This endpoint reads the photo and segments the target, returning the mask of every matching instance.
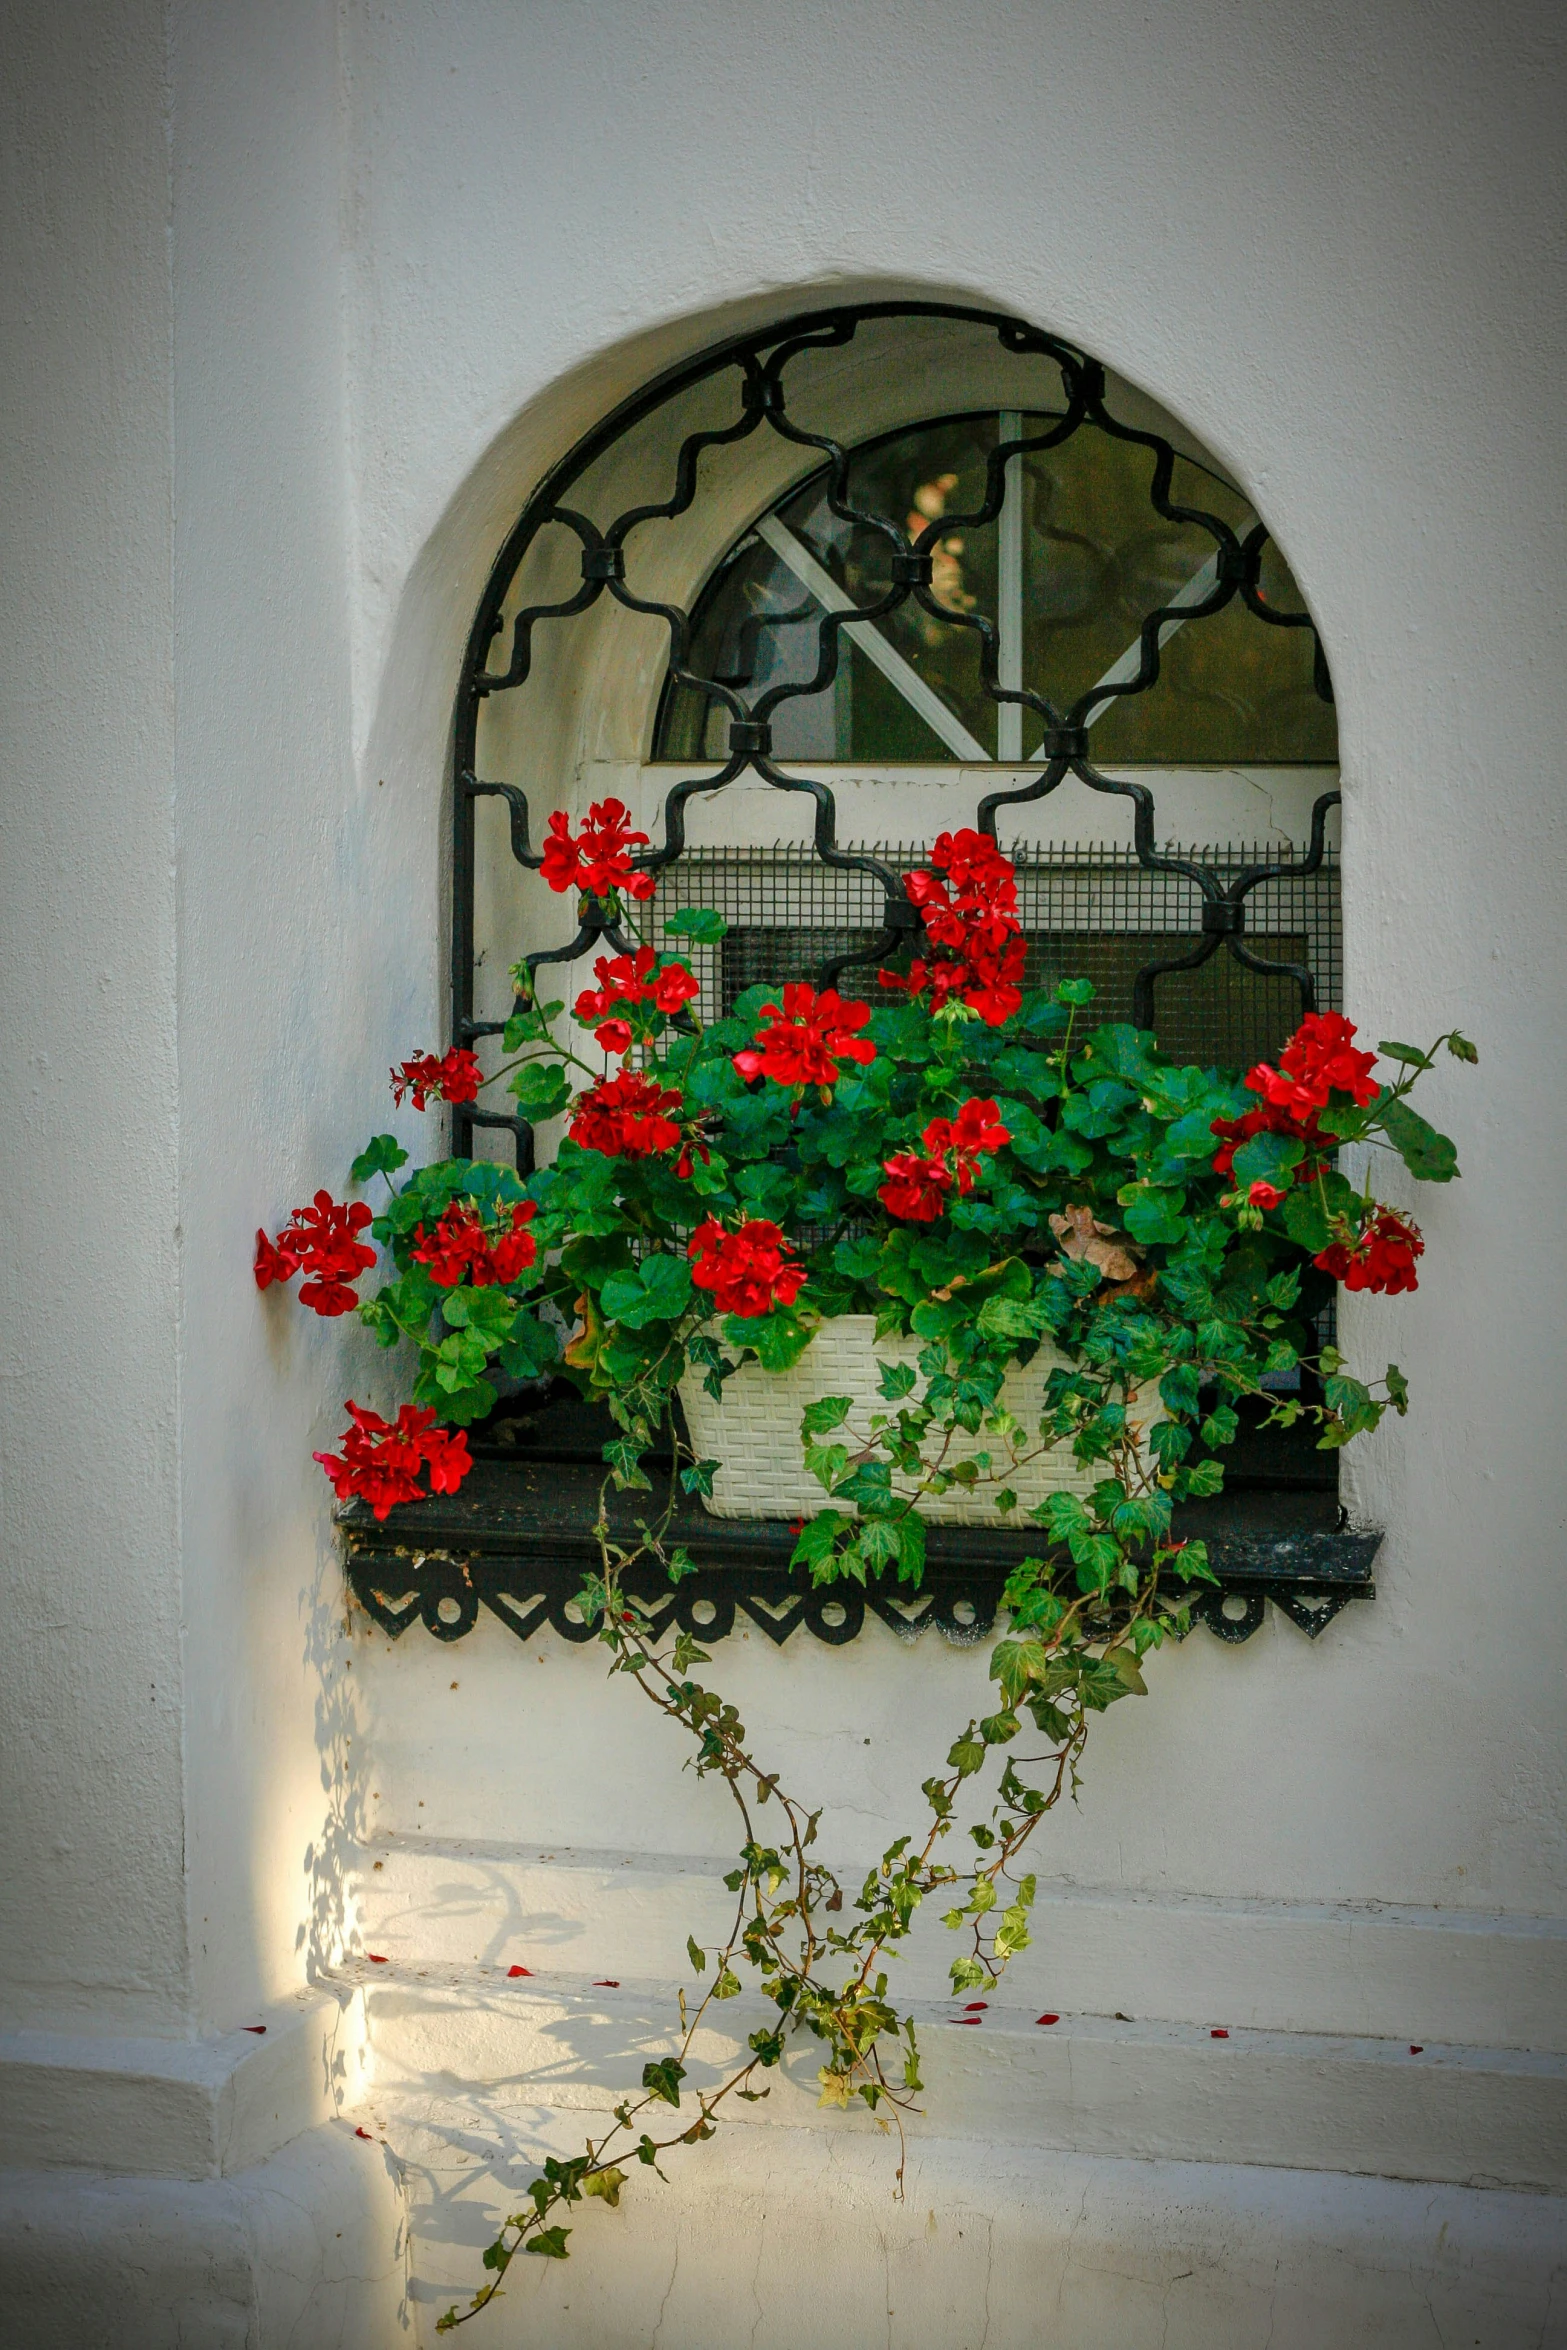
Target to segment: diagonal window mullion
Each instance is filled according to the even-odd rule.
[[[915,712],[961,761],[991,764],[991,754],[895,648],[873,622],[852,619],[842,631],[881,672]],[[754,526],[756,534],[821,605],[829,613],[854,613],[859,609],[822,564],[773,512],[759,518]]]

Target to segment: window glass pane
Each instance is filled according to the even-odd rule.
[[[1214,540],[1198,524],[1165,519],[1150,502],[1154,452],[1085,427],[1060,446],[1015,462],[1007,495],[1023,497],[1023,681],[1064,710],[1128,656],[1144,619],[1188,586],[1212,557]],[[997,754],[996,706],[982,688],[978,633],[964,622],[976,612],[997,623],[999,526],[958,524],[934,548],[933,613],[909,599],[874,625],[895,658],[878,664],[845,638],[834,684],[780,703],[774,714],[774,742],[782,758],[907,763]],[[1091,754],[1100,765],[1311,764],[1336,758],[1335,714],[1315,690],[1313,631],[1269,625],[1234,598],[1218,615],[1182,625],[1165,639],[1158,683],[1105,705],[1091,725]],[[691,667],[753,698],[779,682],[804,683],[818,670],[822,606],[781,553],[751,533],[723,563],[698,607]],[[851,503],[909,533],[982,504],[986,459],[998,440],[998,418],[982,414],[923,426],[857,450],[849,474]],[[776,518],[789,542],[828,574],[835,590],[863,609],[888,591],[891,547],[874,528],[833,515],[820,474],[782,503]],[[666,695],[655,755],[665,758],[722,757],[728,722],[721,705],[689,687]],[[1208,511],[1242,534],[1255,520],[1237,492],[1190,460],[1176,458],[1169,502]],[[963,754],[908,698],[910,677],[935,694],[976,748]],[[1288,569],[1269,544],[1261,578],[1264,600],[1283,613],[1303,610]],[[1024,754],[1035,748],[1041,729],[1031,713],[1024,718]],[[1024,431],[1043,429],[1049,419],[1028,417]]]

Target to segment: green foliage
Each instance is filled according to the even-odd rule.
[[[407,1163],[409,1155],[390,1134],[374,1136],[353,1162],[350,1171],[352,1183],[362,1186],[379,1173],[389,1177]]]
[[[1421,1181],[1451,1181],[1457,1152],[1406,1100],[1441,1051],[1471,1063],[1476,1049],[1454,1030],[1430,1049],[1384,1044],[1395,1078],[1363,1106],[1328,1085],[1310,1126],[1239,1134],[1224,1174],[1215,1121],[1251,1120],[1260,1097],[1229,1075],[1166,1063],[1152,1038],[1123,1023],[1091,1024],[1092,986],[1067,979],[994,1029],[964,1005],[875,999],[864,1031],[877,1056],[827,1087],[746,1081],[733,1065],[777,989],[758,985],[711,1026],[633,1005],[634,1074],[658,1084],[679,1144],[615,1156],[567,1137],[553,1163],[523,1179],[491,1162],[448,1160],[411,1172],[394,1137],[376,1136],[353,1165],[355,1182],[387,1181],[371,1231],[383,1252],[380,1289],[359,1310],[382,1344],[415,1349],[414,1397],[455,1427],[483,1418],[502,1378],[530,1380],[558,1368],[611,1415],[596,1567],[579,1601],[616,1674],[689,1736],[691,1768],[732,1793],[743,1823],[727,1938],[686,1947],[696,1983],[679,1992],[681,2033],[580,2155],[546,2160],[490,2250],[469,2316],[497,2292],[515,2254],[567,2257],[567,2206],[616,2205],[631,2173],[712,2136],[736,2099],[756,2102],[802,2032],[818,2045],[821,2103],[907,2111],[922,2089],[916,2030],[889,1997],[887,1965],[931,1899],[960,1946],[949,1973],[956,1992],[990,1988],[1029,1940],[1037,1879],[1020,1865],[1026,1843],[1059,1800],[1072,1796],[1090,1723],[1146,1686],[1149,1657],[1188,1628],[1194,1589],[1215,1579],[1203,1544],[1182,1534],[1184,1505],[1218,1493],[1243,1417],[1310,1428],[1330,1450],[1409,1408],[1398,1366],[1369,1381],[1312,1335],[1329,1276],[1383,1213],[1332,1162],[1338,1141],[1383,1144]],[[922,1582],[928,1502],[960,1490],[1038,1533],[1005,1582],[1006,1625],[989,1661],[996,1703],[966,1724],[922,1789],[925,1810],[851,1895],[814,1851],[818,1823],[754,1757],[736,1708],[696,1677],[711,1660],[689,1630],[654,1645],[663,1610],[626,1588],[630,1569],[652,1561],[671,1585],[697,1571],[670,1524],[687,1497],[711,1497],[719,1464],[681,1447],[657,1494],[649,1472],[670,1438],[672,1397],[687,1376],[719,1402],[743,1365],[778,1375],[797,1362],[825,1321],[871,1315],[881,1345],[875,1400],[825,1395],[805,1405],[798,1437],[824,1503],[798,1527],[790,1564],[814,1587]],[[525,989],[505,1036],[512,1094],[535,1124],[562,1114],[588,1070]],[[934,1218],[894,1216],[882,1200],[890,1158],[936,1153],[926,1134],[970,1103],[993,1105],[1007,1140],[946,1169]],[[760,1223],[784,1235],[790,1277],[695,1285],[691,1235],[709,1217],[730,1237]],[[692,2036],[745,1990],[764,2010],[719,2085],[692,2088]],[[1046,1346],[1051,1367],[1035,1425],[1009,1409],[1008,1374]],[[1024,1511],[1018,1501],[1044,1448],[1085,1473]],[[711,909],[672,916],[667,935],[712,947],[726,927]],[[456,1261],[431,1239],[449,1208],[467,1239]],[[1303,1364],[1322,1384],[1286,1394],[1273,1383]]]

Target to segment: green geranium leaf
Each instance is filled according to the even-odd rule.
[[[352,1181],[357,1185],[364,1185],[377,1173],[389,1175],[407,1163],[409,1155],[391,1134],[374,1136],[360,1155],[353,1161],[350,1172]]]
[[[700,909],[682,909],[666,919],[664,929],[669,936],[689,938],[700,943],[717,943],[727,935],[728,925],[724,917],[714,910],[704,908]]]
[[[518,1310],[515,1302],[504,1288],[492,1286],[476,1289],[462,1285],[446,1293],[442,1300],[442,1316],[451,1328],[470,1332],[492,1350],[510,1335]]]
[[[814,1327],[791,1309],[779,1308],[769,1315],[760,1317],[726,1316],[723,1325],[724,1336],[732,1346],[754,1346],[763,1369],[774,1373],[788,1370],[804,1351],[814,1334]]]
[[[1458,1176],[1456,1147],[1450,1139],[1439,1133],[1404,1102],[1390,1099],[1376,1106],[1378,1122],[1412,1174],[1421,1181],[1447,1182]]]
[[[605,1316],[629,1329],[640,1330],[652,1323],[677,1320],[690,1302],[692,1291],[690,1265],[684,1258],[661,1253],[647,1256],[631,1267],[611,1274],[600,1291],[600,1303]]]
[[[1254,1181],[1265,1180],[1285,1190],[1305,1153],[1305,1146],[1298,1138],[1272,1133],[1262,1133],[1252,1137],[1237,1149],[1233,1163],[1233,1177],[1236,1188],[1244,1190]]]
[[[522,1114],[534,1123],[542,1122],[559,1114],[571,1099],[571,1089],[563,1067],[553,1063],[530,1061],[519,1068],[509,1082],[509,1089],[516,1097]]]
[[[554,1330],[526,1312],[520,1314],[500,1350],[499,1359],[502,1368],[509,1377],[525,1380],[536,1379],[555,1364],[559,1355],[559,1342]]]

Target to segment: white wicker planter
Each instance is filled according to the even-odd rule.
[[[828,1501],[823,1487],[804,1470],[799,1430],[801,1415],[809,1402],[830,1394],[854,1398],[847,1431],[835,1431],[833,1440],[869,1435],[871,1414],[891,1409],[879,1392],[877,1361],[916,1363],[922,1342],[897,1336],[876,1340],[872,1315],[850,1315],[829,1320],[788,1373],[771,1374],[749,1361],[724,1384],[722,1402],[715,1402],[694,1372],[681,1381],[680,1397],[697,1456],[721,1461],[706,1508],[718,1517],[797,1518],[812,1515]],[[1057,1490],[1086,1494],[1106,1472],[1102,1465],[1083,1467],[1063,1442],[1006,1478],[1024,1511]],[[1026,1367],[1015,1367],[1003,1384],[1002,1401],[1027,1429],[1038,1429],[1049,1372],[1066,1359],[1045,1343]],[[921,1502],[921,1515],[938,1522],[1001,1524],[992,1499],[1000,1485],[990,1482],[971,1492],[959,1487]],[[947,1454],[948,1463],[988,1450],[1001,1464],[999,1439],[958,1431]],[[1156,1390],[1146,1396],[1145,1428],[1164,1415]],[[909,1481],[894,1477],[894,1490],[909,1491]]]

